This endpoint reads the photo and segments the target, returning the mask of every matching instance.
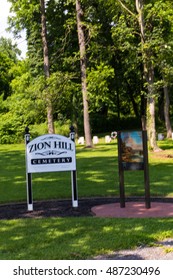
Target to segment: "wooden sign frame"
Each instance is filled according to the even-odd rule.
[[[148,157],[147,136],[147,132],[148,131],[145,130],[141,131],[119,131],[117,135],[118,143],[118,155],[119,177],[120,199],[120,207],[123,208],[125,207],[125,199],[124,176],[124,171],[136,171],[143,170],[144,172],[145,197],[145,205],[148,210],[151,206],[150,201],[150,189],[149,178]]]

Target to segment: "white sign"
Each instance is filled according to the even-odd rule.
[[[76,170],[76,162],[75,147],[75,143],[70,139],[64,136],[59,135],[55,134],[48,134],[37,137],[33,140],[27,144],[26,152],[27,162],[27,173],[47,172],[66,171],[71,171]]]

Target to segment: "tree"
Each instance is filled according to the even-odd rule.
[[[43,48],[43,52],[44,68],[44,72],[45,78],[46,80],[50,77],[50,73],[49,58],[48,52],[47,33],[46,25],[45,6],[45,2],[44,0],[40,0],[41,14],[41,33]],[[46,98],[47,110],[48,131],[50,133],[54,133],[54,129],[53,112],[53,107],[50,92],[49,94],[49,90],[47,90]],[[47,80],[46,83],[47,84]],[[47,85],[45,86],[47,87]]]
[[[145,107],[150,115],[151,103],[154,111],[153,119],[158,112],[158,98],[163,95],[163,84],[166,95],[172,85],[172,47],[171,43],[172,33],[172,17],[171,12],[172,0],[152,0],[139,1],[121,0],[79,0],[50,1],[24,0],[9,0],[12,4],[12,10],[13,14],[10,20],[13,31],[17,35],[20,30],[25,28],[28,44],[29,72],[31,76],[31,82],[25,92],[27,96],[31,93],[30,105],[34,100],[41,104],[41,115],[39,121],[46,121],[47,104],[51,103],[51,109],[55,122],[59,119],[63,120],[71,119],[72,123],[77,123],[80,133],[84,131],[86,135],[90,135],[89,141],[85,135],[87,146],[91,146],[91,126],[94,132],[116,129],[124,129],[127,124],[126,119],[132,116],[139,128],[141,116],[146,112]],[[8,99],[12,104],[16,97],[21,97],[25,103],[26,99],[22,93],[18,91],[17,83],[22,88],[19,80],[15,79],[12,90],[13,98]],[[148,133],[150,139],[154,133],[156,139],[156,127],[152,128],[153,133]],[[117,124],[117,117],[125,120],[119,122],[119,128]],[[131,121],[131,127],[136,127]],[[165,111],[168,116],[169,110]],[[22,80],[25,77],[21,75]],[[165,115],[167,125],[168,121]],[[96,125],[96,121],[100,126]],[[147,122],[149,123],[149,116]]]
[[[164,106],[163,107],[164,118],[167,136],[167,138],[171,138],[172,136],[172,129],[170,117],[170,98],[169,94],[171,86],[172,86],[173,70],[173,47],[172,34],[173,28],[172,30],[173,14],[173,5],[172,1],[168,0],[164,1],[161,1],[153,5],[153,12],[150,8],[150,12],[157,14],[157,16],[159,24],[158,23],[161,33],[159,37],[156,56],[157,54],[157,67],[159,74],[162,79],[161,87],[162,85],[163,87],[163,96],[164,94],[163,102]]]
[[[152,118],[149,112],[155,112],[155,106],[151,103],[156,103],[156,99],[158,95],[159,90],[163,87],[164,95],[164,108],[165,124],[167,132],[167,136],[171,137],[172,131],[169,115],[169,109],[168,80],[165,75],[168,71],[171,75],[172,52],[170,52],[171,47],[172,33],[171,29],[172,21],[172,5],[170,1],[165,1],[150,1],[146,1],[144,12],[145,12],[146,21],[145,28],[144,49],[144,61],[148,68],[148,73],[152,72],[149,70],[152,66],[153,77],[150,79],[151,75],[148,75],[148,80],[149,90],[152,89],[152,91],[148,93],[149,100],[148,109],[149,113],[147,119],[153,123]],[[157,145],[153,144],[153,150],[158,150]],[[153,142],[156,143],[156,140]],[[148,130],[152,130],[152,128]],[[146,79],[147,81],[147,74]]]
[[[140,33],[141,43],[140,43],[143,68],[143,72],[145,81],[145,83],[147,90],[147,107],[146,111],[147,119],[147,128],[150,147],[154,151],[158,151],[160,150],[158,146],[157,147],[156,136],[155,113],[156,93],[155,89],[156,89],[154,82],[154,55],[153,46],[155,42],[151,36],[148,36],[148,34],[152,34],[154,27],[152,20],[148,19],[147,18],[147,23],[145,22],[144,7],[144,0],[135,0],[136,12],[137,10],[138,17],[138,21]],[[132,15],[135,19],[135,15],[126,5],[125,6],[121,0],[118,0],[118,1],[126,11]]]
[[[80,55],[80,59],[81,79],[82,88],[83,102],[83,113],[84,125],[84,129],[86,144],[87,147],[91,147],[92,145],[91,131],[90,127],[89,110],[89,104],[87,88],[87,69],[86,60],[87,62],[86,55],[85,30],[85,26],[83,22],[83,19],[84,13],[82,9],[81,2],[78,0],[76,0],[76,6],[77,26],[78,36]]]
[[[167,132],[167,138],[172,138],[172,128],[171,124],[169,111],[170,109],[170,100],[169,96],[168,87],[165,82],[164,84],[163,89],[164,87],[164,112],[165,124]],[[164,83],[165,81],[163,76]]]
[[[0,95],[3,95],[3,99],[6,99],[10,94],[11,96],[11,90],[10,83],[14,76],[12,72],[10,72],[10,70],[17,61],[17,55],[21,53],[20,52],[16,45],[17,44],[12,44],[12,40],[1,37],[0,40]]]
[[[141,43],[141,48],[143,60],[144,76],[147,83],[148,92],[147,101],[147,128],[150,146],[154,151],[156,151],[160,150],[157,145],[156,140],[155,116],[155,102],[154,93],[155,95],[154,88],[154,67],[152,61],[152,53],[151,49],[150,49],[145,46],[146,40],[145,30],[144,13],[143,11],[144,7],[144,0],[136,0],[136,8],[138,15],[138,20],[140,29]]]

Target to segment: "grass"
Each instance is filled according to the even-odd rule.
[[[163,239],[167,237],[173,237],[173,233],[172,228],[173,218],[165,219],[115,219],[95,218],[89,217],[87,218],[60,218],[38,219],[23,219],[7,221],[1,220],[0,223],[0,259],[35,259],[39,260],[80,259],[90,259],[100,254],[112,253],[116,250],[134,248],[138,246],[147,244],[152,246],[155,241]]]
[[[105,144],[102,143],[97,145],[95,149],[85,149],[79,145],[77,148],[77,168],[78,188],[79,198],[84,197],[93,197],[100,196],[104,197],[113,196],[119,196],[118,158],[117,157],[117,143]],[[25,162],[25,156],[24,145],[0,145],[0,203],[20,201],[26,201],[26,196]],[[149,153],[149,168],[150,180],[151,196],[169,196],[173,197],[173,190],[172,186],[173,178],[173,157],[173,140],[159,142],[161,147],[162,145],[165,150],[160,153]],[[58,172],[56,173],[42,173],[33,174],[33,199],[35,200],[67,198],[71,198],[71,181],[70,172]],[[143,171],[137,171],[135,172],[125,172],[125,188],[126,196],[144,196],[144,176]]]
[[[90,259],[99,254],[111,253],[116,250],[134,248],[137,246],[146,244],[152,246],[154,242],[169,237],[173,237],[173,232],[172,228],[173,218],[151,219],[110,219],[88,217],[84,218],[65,218],[0,220],[0,259]],[[79,199],[83,197],[108,196],[119,196],[118,175],[117,143],[105,144],[102,142],[93,149],[85,149],[79,145],[77,148],[77,171]],[[24,145],[0,145],[0,203],[8,203],[18,201],[26,201],[25,162],[25,154]],[[159,143],[159,146],[164,148],[164,152],[156,153],[149,152],[149,164],[151,196],[173,197],[173,188],[172,184],[173,180],[173,140],[166,140]],[[58,172],[60,173],[37,174],[33,174],[33,196],[34,200],[67,198],[71,198],[71,185],[69,172]],[[143,172],[139,172],[125,172],[125,186],[126,196],[144,196]]]
[[[115,182],[117,182],[116,174],[117,166],[117,147],[115,143],[110,145],[98,145],[96,149],[88,150],[80,146],[77,150],[77,167],[78,187],[79,197],[104,196],[116,195],[116,189]],[[26,200],[25,164],[25,156],[24,145],[17,145],[11,149],[11,146],[0,146],[0,164],[1,176],[0,199],[1,204],[11,201],[22,201]],[[58,172],[56,173],[49,173],[33,174],[33,191],[34,199],[37,200],[59,198],[67,198],[71,197],[71,181],[70,172]]]

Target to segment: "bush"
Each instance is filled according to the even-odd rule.
[[[0,126],[0,144],[7,144],[20,143],[25,140],[24,139],[25,129],[27,125],[23,122],[22,117],[17,117],[11,113],[9,111],[8,113],[0,115],[1,119]],[[47,134],[48,132],[47,128],[47,124],[45,121],[45,123],[30,125],[29,126],[28,125],[31,136],[31,140],[41,135]],[[54,123],[55,127],[55,133],[58,134],[63,135],[68,137],[70,132],[70,127],[71,123],[70,120],[66,120],[68,121],[57,121]]]
[[[33,138],[33,139],[41,135],[47,134],[48,132],[47,125],[46,121],[45,123],[37,124],[36,124],[29,126],[30,134],[31,134],[31,138]],[[60,135],[69,136],[70,129],[69,129],[71,124],[70,120],[68,120],[64,122],[62,121],[55,121],[54,124],[55,129],[55,133]]]
[[[64,136],[68,137],[70,132],[71,121],[69,120],[64,121],[66,122],[60,121],[56,121],[55,124],[55,132],[60,135],[64,135]]]
[[[1,144],[5,144],[20,143],[24,138],[24,134],[25,126],[23,123],[22,118],[16,118],[12,113],[8,112],[9,113],[3,114],[1,115],[0,130],[0,142]]]

